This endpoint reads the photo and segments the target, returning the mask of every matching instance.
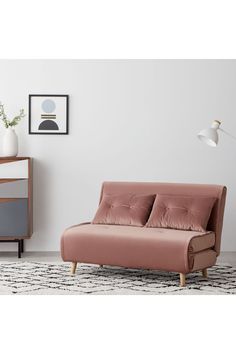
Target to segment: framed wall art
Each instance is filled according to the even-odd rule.
[[[61,95],[29,94],[29,134],[68,134],[69,104],[69,95]]]

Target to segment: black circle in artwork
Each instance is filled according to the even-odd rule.
[[[50,120],[46,120],[42,122],[41,122],[38,129],[41,130],[59,130],[59,128],[57,124],[56,125],[55,121]]]

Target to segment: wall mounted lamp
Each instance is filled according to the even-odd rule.
[[[205,143],[210,146],[215,147],[217,146],[219,138],[218,135],[218,130],[221,124],[221,122],[217,120],[214,120],[209,128],[204,129],[199,132],[198,134],[198,138]]]
[[[236,140],[236,137],[232,135],[226,131],[221,128],[220,129],[221,122],[217,120],[214,120],[209,128],[204,129],[199,132],[197,136],[203,142],[212,147],[216,147],[218,143],[219,139],[218,131],[220,130],[232,138]]]

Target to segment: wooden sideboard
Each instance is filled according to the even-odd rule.
[[[21,258],[21,253],[24,252],[24,239],[29,239],[32,235],[32,159],[29,157],[0,157],[0,242],[18,242],[18,258]]]

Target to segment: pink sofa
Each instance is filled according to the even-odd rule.
[[[104,182],[101,191],[100,204],[104,195],[116,195],[130,193],[138,194],[142,195],[146,194],[156,194],[212,197],[216,198],[207,227],[207,231],[203,232],[197,231],[189,231],[161,228],[98,224],[86,223],[67,228],[61,238],[61,253],[63,261],[72,262],[72,275],[76,270],[77,262],[103,265],[111,265],[132,268],[140,268],[162,270],[180,273],[180,285],[184,287],[186,274],[201,270],[204,276],[207,277],[207,268],[215,265],[217,257],[220,253],[221,235],[223,223],[223,218],[226,194],[226,187],[217,185],[179,184],[166,183],[118,182]]]

